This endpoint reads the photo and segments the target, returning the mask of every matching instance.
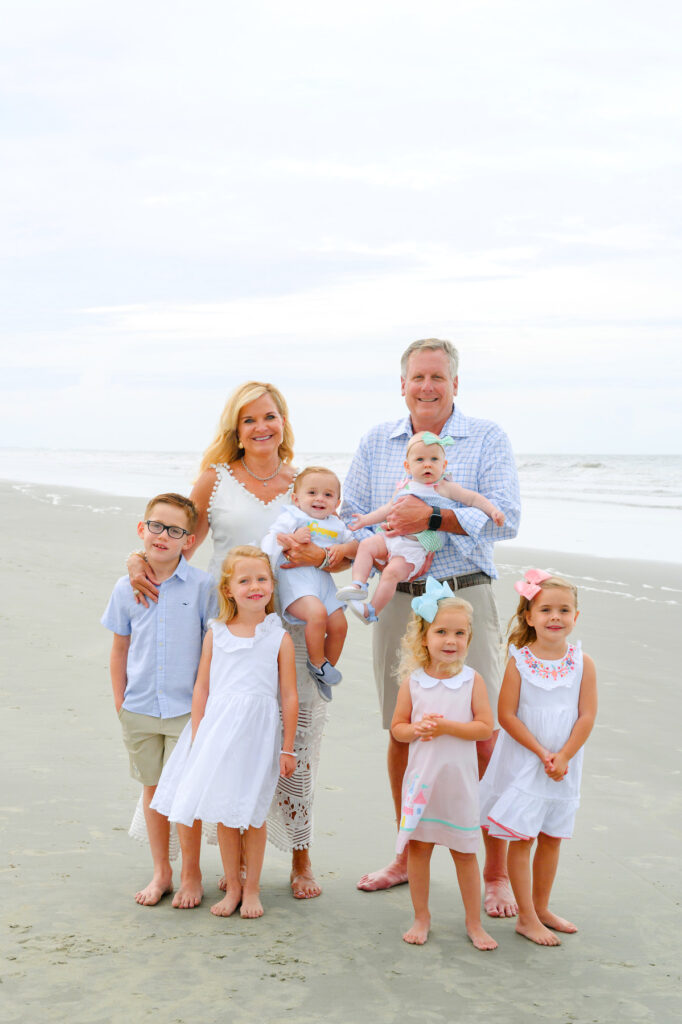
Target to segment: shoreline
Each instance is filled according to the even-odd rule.
[[[2,481],[0,495],[8,542],[0,570],[3,598],[5,799],[0,810],[5,888],[2,917],[7,949],[3,973],[3,1021],[127,1022],[148,1017],[195,1024],[217,1020],[345,1024],[372,1018],[381,1024],[404,1019],[452,1020],[454,1003],[466,1021],[549,1022],[661,1024],[679,1015],[679,851],[681,836],[678,723],[682,712],[678,666],[682,566],[498,546],[495,590],[504,623],[517,603],[512,583],[529,564],[552,568],[571,576],[579,585],[581,616],[575,633],[598,664],[600,714],[586,750],[582,798],[573,841],[563,844],[555,891],[556,910],[574,919],[581,930],[554,950],[540,949],[515,934],[513,922],[485,919],[485,926],[501,945],[492,953],[479,953],[467,940],[454,870],[444,850],[434,853],[432,879],[433,932],[423,949],[404,944],[400,936],[412,918],[408,887],[367,895],[354,888],[358,876],[389,861],[394,833],[385,769],[386,736],[382,733],[371,674],[370,630],[351,619],[341,667],[345,678],[330,708],[317,787],[313,865],[325,891],[319,900],[295,901],[288,895],[288,857],[268,844],[262,882],[265,917],[256,923],[210,916],[220,867],[217,850],[205,846],[202,858],[206,898],[197,911],[174,911],[167,899],[155,908],[137,907],[131,895],[150,875],[148,852],[126,836],[137,794],[113,712],[107,668],[110,637],[98,622],[127,552],[133,547],[140,498],[115,498],[104,509],[97,493],[73,488],[72,503],[53,504],[44,485],[40,501]],[[211,551],[209,542],[199,550],[195,564],[205,565]]]
[[[96,513],[111,512],[134,516],[142,512],[146,500],[138,496],[113,494],[109,492],[68,485],[55,485],[16,480],[0,479],[0,493],[7,489],[27,495],[44,504],[63,505],[62,494],[70,498],[76,507],[87,508]],[[521,564],[520,560],[534,553],[542,553],[543,557],[550,558],[555,561],[564,557],[613,562],[627,561],[651,564],[682,569],[682,548],[679,549],[679,561],[670,561],[645,557],[639,558],[635,555],[617,556],[578,553],[559,550],[555,547],[546,548],[526,545],[513,540],[498,543],[495,548],[497,565],[498,554],[509,554],[509,560],[516,564]],[[55,488],[59,488],[59,494],[55,493]]]

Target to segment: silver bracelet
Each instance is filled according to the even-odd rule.
[[[296,755],[294,751],[287,751],[283,749],[280,749],[280,754],[292,756],[296,757]]]
[[[318,567],[321,571],[329,566],[329,549],[325,547],[324,552],[324,557],[322,562]]]

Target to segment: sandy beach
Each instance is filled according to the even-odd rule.
[[[554,896],[555,909],[573,919],[581,930],[556,949],[539,948],[515,934],[513,921],[487,920],[499,949],[481,954],[467,941],[454,869],[445,850],[434,854],[431,902],[434,927],[426,947],[408,947],[400,938],[412,915],[408,887],[367,895],[354,887],[360,875],[385,863],[392,853],[394,829],[384,763],[386,739],[381,729],[371,674],[370,631],[353,620],[340,668],[345,676],[331,707],[319,774],[313,863],[325,892],[317,901],[294,901],[289,894],[287,856],[269,846],[262,878],[263,920],[216,919],[209,913],[221,867],[216,847],[205,847],[203,859],[206,899],[197,911],[174,911],[168,898],[155,908],[137,907],[131,895],[150,875],[149,854],[126,835],[139,787],[130,778],[107,675],[110,636],[98,622],[127,552],[132,549],[143,501],[63,488],[55,505],[52,487],[0,483],[0,499],[6,536],[2,572],[4,789],[1,809],[4,943],[0,1012],[1,1021],[138,1022],[286,1021],[309,1022],[411,1021],[598,1022],[673,1022],[682,1011],[680,996],[680,717],[679,654],[682,566],[497,547],[497,598],[505,622],[516,602],[512,584],[522,566],[537,565],[568,575],[579,586],[582,615],[575,634],[598,665],[600,716],[586,751],[582,800],[574,839],[564,844]],[[211,544],[207,543],[195,562],[205,566]]]

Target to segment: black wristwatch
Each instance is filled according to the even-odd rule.
[[[432,512],[428,524],[428,530],[433,531],[437,531],[441,528],[442,522],[442,514],[441,509],[435,506],[431,507]]]

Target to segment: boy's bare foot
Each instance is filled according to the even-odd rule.
[[[561,945],[560,939],[556,936],[538,920],[536,922],[519,920],[516,925],[516,932],[521,935],[538,944],[545,946],[556,946]]]
[[[243,918],[257,918],[263,916],[264,911],[260,900],[258,894],[247,895],[243,894],[241,902],[240,915]]]
[[[297,873],[292,869],[290,876],[290,882],[294,899],[307,899],[314,898],[322,894],[321,886],[316,882],[311,866]]]
[[[172,881],[172,872],[170,877],[165,879],[153,877],[145,888],[135,893],[134,899],[139,905],[146,906],[154,906],[167,894],[171,894],[173,890]]]
[[[410,944],[423,945],[427,940],[430,928],[430,917],[428,914],[425,918],[416,917],[411,927],[407,932],[403,934],[403,940]]]
[[[538,916],[543,925],[549,928],[566,933],[576,933],[578,930],[577,926],[571,922],[547,910],[542,913],[538,913]]]
[[[358,889],[369,892],[387,889],[397,885],[406,884],[408,880],[407,871],[407,859],[400,857],[378,871],[363,875],[356,885]]]
[[[490,950],[497,948],[498,944],[483,928],[480,922],[471,925],[467,925],[467,935],[472,942],[475,948],[483,951]]]
[[[242,891],[240,889],[227,892],[224,898],[217,903],[211,906],[210,911],[216,916],[223,916],[228,917],[234,912],[239,905],[242,899]]]
[[[172,907],[179,909],[193,909],[199,906],[202,900],[204,892],[200,877],[197,879],[190,879],[186,881],[182,881],[180,887],[173,898]]]
[[[513,917],[517,914],[518,908],[508,878],[499,878],[485,881],[484,910],[490,917]]]

